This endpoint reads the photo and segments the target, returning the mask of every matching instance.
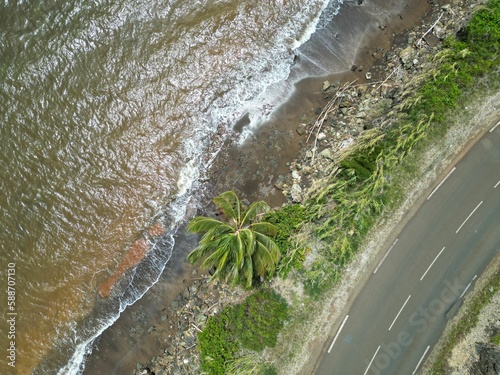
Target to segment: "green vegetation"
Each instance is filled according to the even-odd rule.
[[[264,220],[275,225],[277,229],[277,233],[275,241],[279,248],[281,253],[281,258],[277,268],[278,275],[285,278],[292,269],[301,269],[305,256],[308,251],[307,247],[298,245],[296,241],[293,240],[294,236],[298,231],[303,223],[307,220],[307,213],[303,205],[297,204],[291,204],[283,207],[281,209],[270,212],[265,216]]]
[[[203,370],[212,375],[224,375],[226,362],[233,360],[238,348],[238,344],[235,339],[234,335],[229,328],[229,311],[225,310],[219,314],[209,319],[206,326],[203,331],[198,334],[198,347],[201,353],[201,366]]]
[[[221,313],[209,319],[205,328],[198,336],[198,347],[201,353],[202,369],[211,375],[228,374],[242,374],[271,375],[275,373],[273,367],[260,361],[255,361],[255,355],[237,355],[240,346],[255,351],[261,351],[267,347],[275,347],[279,332],[288,318],[288,305],[282,297],[270,290],[259,290],[248,297],[240,304],[224,308]]]
[[[215,267],[215,271],[211,279],[220,278],[233,285],[242,284],[247,288],[251,287],[255,276],[264,277],[273,275],[280,257],[280,251],[273,239],[276,235],[276,229],[274,225],[266,222],[260,222],[259,218],[270,209],[264,201],[253,202],[249,207],[245,207],[233,191],[226,191],[213,200],[225,221],[200,216],[192,219],[188,226],[188,231],[203,234],[198,246],[188,255],[188,261],[192,263],[201,263],[201,267],[207,269]]]
[[[500,347],[500,332],[498,333],[497,333],[491,337],[491,342],[495,345]]]
[[[474,15],[469,25],[454,37],[446,40],[444,49],[435,56],[435,68],[428,71],[427,77],[415,88],[407,90],[401,103],[392,110],[400,116],[398,123],[385,129],[376,128],[364,132],[358,139],[357,145],[342,156],[338,169],[331,173],[325,186],[315,193],[308,205],[308,215],[313,219],[317,234],[324,244],[324,248],[312,266],[305,274],[305,286],[311,295],[317,295],[337,280],[342,269],[353,256],[366,234],[387,207],[395,207],[401,200],[400,191],[404,190],[405,179],[399,177],[417,169],[418,157],[429,142],[442,137],[448,128],[444,122],[447,112],[465,102],[464,94],[481,76],[500,64],[500,0],[492,0]]]
[[[277,337],[284,323],[288,318],[288,307],[286,301],[280,296],[272,291],[264,290],[260,290],[250,296],[242,303],[233,307],[230,312],[231,327],[236,336],[243,347],[255,351],[261,351],[266,347],[273,347],[276,345]]]
[[[434,362],[430,372],[431,375],[445,374],[448,366],[447,358],[450,358],[452,349],[464,338],[477,323],[482,309],[489,303],[492,297],[500,291],[500,271],[497,270],[483,286],[479,292],[474,295],[465,307],[463,318],[458,321],[447,334],[443,344]],[[500,333],[493,337],[493,342],[499,346]]]
[[[254,353],[252,354],[248,354],[235,359],[227,363],[226,370],[228,375],[277,375],[276,369],[271,365],[262,361],[260,357]]]

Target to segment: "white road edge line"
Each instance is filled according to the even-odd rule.
[[[373,273],[376,273],[389,254],[395,245],[398,241],[398,239],[396,239],[384,256],[383,258],[379,263]]]
[[[500,120],[492,129],[491,128],[489,132],[492,133],[500,124]]]
[[[497,188],[498,185],[500,185],[500,180],[499,180],[494,187],[495,188]]]
[[[471,282],[468,284],[462,293],[459,298],[460,299],[464,296],[468,289],[471,285],[473,281],[477,278],[477,275],[475,275]]]
[[[456,169],[456,167],[453,167],[451,171],[444,177],[442,181],[438,184],[427,198],[428,201],[432,196],[441,186],[449,177]]]
[[[405,302],[399,311],[392,323],[390,327],[389,326],[389,331],[390,331],[394,324],[397,319],[401,313],[405,306],[409,300],[411,296],[412,295],[409,295]]]
[[[468,220],[481,205],[483,202],[482,200],[476,207],[469,215],[462,224],[457,230],[456,233],[460,232],[459,231]]]
[[[461,299],[467,291],[470,286],[472,282],[472,280],[466,287],[460,296],[459,299]]]
[[[327,353],[330,353],[338,337],[346,322],[349,316],[350,315],[346,315],[346,316],[338,331],[337,332],[336,336],[334,337],[333,341],[328,350]]]
[[[366,375],[370,368],[377,354],[381,347],[382,346],[379,346],[371,360],[368,366],[363,375]]]
[[[425,351],[418,363],[415,369],[412,374],[413,375],[415,375],[417,371],[425,356],[430,348],[430,346],[428,346]]]
[[[428,272],[432,266],[444,250],[445,248],[444,246],[442,249],[429,266],[425,272],[420,279],[421,282],[425,276]]]

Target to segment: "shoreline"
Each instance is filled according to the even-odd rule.
[[[305,146],[305,136],[297,133],[299,124],[316,118],[316,109],[326,104],[321,88],[324,77],[301,80],[296,86],[295,92],[290,99],[276,110],[277,117],[258,130],[249,142],[241,148],[226,143],[225,148],[219,155],[210,173],[212,177],[206,189],[210,195],[207,200],[224,190],[235,188],[243,193],[242,198],[264,199],[274,207],[287,201],[275,186],[278,175],[290,175],[290,164],[299,157]],[[164,335],[170,322],[168,309],[180,294],[193,285],[194,279],[203,278],[202,273],[184,262],[188,252],[196,245],[194,239],[185,237],[181,227],[176,237],[176,244],[174,253],[159,281],[138,301],[124,312],[114,325],[104,332],[87,361],[84,372],[90,374],[129,373],[135,369],[139,370],[137,363],[149,363],[152,357],[164,354],[161,340],[165,340]],[[384,26],[379,35],[364,41],[367,46],[359,50],[355,65],[364,67],[360,70],[339,73],[326,77],[332,81],[339,80],[347,82],[357,78],[361,81],[371,68],[366,61],[371,62],[372,66],[383,63],[381,57],[377,58],[377,48],[388,50],[387,44],[403,43],[405,30],[422,24],[423,13],[416,15],[412,7],[406,11],[412,15],[404,13]],[[426,2],[416,7],[432,9]],[[270,157],[271,152],[277,154]],[[378,77],[374,74],[373,81]],[[286,109],[287,105],[293,109]]]

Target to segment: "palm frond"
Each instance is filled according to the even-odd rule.
[[[256,201],[251,204],[245,211],[241,222],[241,226],[247,225],[253,222],[256,218],[258,214],[267,212],[269,209],[269,207],[267,203],[263,201]]]
[[[199,216],[192,219],[189,223],[187,227],[187,231],[194,233],[204,234],[210,230],[215,227],[228,228],[232,228],[228,224],[218,220],[207,217]]]
[[[239,199],[234,191],[226,191],[217,197],[213,199],[214,203],[218,206],[227,220],[234,219],[237,223],[241,223],[241,203]]]
[[[275,237],[277,233],[277,229],[275,225],[267,222],[257,222],[259,223],[254,223],[249,226],[249,229],[267,236]]]

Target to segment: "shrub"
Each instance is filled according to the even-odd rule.
[[[229,310],[224,309],[220,314],[209,318],[206,326],[203,331],[198,334],[198,347],[201,353],[201,368],[211,375],[222,375],[226,374],[225,365],[228,361],[234,360],[234,356],[238,349],[238,345],[233,334],[229,328]]]
[[[243,303],[232,307],[230,314],[231,328],[235,334],[242,346],[251,350],[260,351],[267,347],[275,347],[278,334],[288,318],[288,306],[285,300],[280,296],[272,291],[265,290],[261,290],[246,298]]]
[[[281,258],[278,267],[278,273],[282,278],[286,277],[292,268],[298,269],[302,269],[302,263],[308,250],[303,247],[298,247],[292,242],[292,237],[309,218],[308,213],[305,207],[299,204],[290,204],[268,213],[264,219],[264,221],[274,224],[277,230],[277,234],[275,238],[275,242],[278,246],[281,252]]]

